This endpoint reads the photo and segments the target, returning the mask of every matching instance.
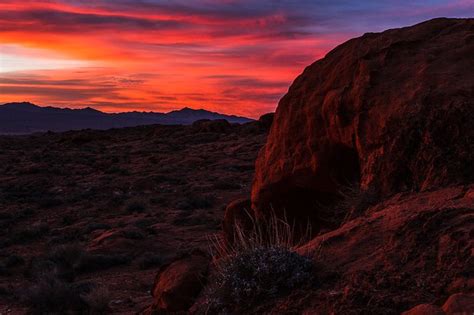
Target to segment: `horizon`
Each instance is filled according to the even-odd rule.
[[[376,32],[415,24],[437,17],[465,18],[474,15],[474,3],[465,0],[447,1],[442,0],[389,2],[311,1],[264,1],[260,2],[199,0],[192,3],[185,1],[164,2],[159,0],[83,1],[72,0],[40,1],[18,1],[6,0],[0,6],[2,27],[0,31],[0,93],[6,103],[25,99],[34,104],[64,108],[92,107],[105,113],[139,111],[167,112],[187,107],[252,118],[274,111],[280,98],[285,94],[294,78],[306,67],[346,40],[370,32]]]
[[[30,104],[30,105],[42,108],[68,109],[71,110],[81,110],[90,109],[98,111],[103,113],[110,114],[134,113],[145,113],[164,114],[168,114],[172,112],[187,110],[200,111],[206,111],[210,113],[222,114],[223,115],[240,117],[245,118],[251,118],[243,116],[231,114],[227,114],[205,109],[206,108],[191,108],[186,106],[179,108],[167,111],[156,111],[152,110],[146,111],[136,110],[136,109],[129,111],[119,111],[115,112],[111,111],[104,111],[92,106],[85,105],[82,107],[60,107],[47,105],[43,105],[37,104],[27,101],[21,101],[17,102],[0,102],[0,107],[5,105],[16,104]]]

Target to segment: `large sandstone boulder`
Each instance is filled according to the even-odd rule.
[[[474,19],[436,19],[413,26],[376,33],[371,33],[348,41],[328,53],[326,57],[307,67],[291,86],[288,93],[279,102],[267,143],[260,153],[256,165],[256,173],[252,191],[252,206],[258,216],[272,208],[279,212],[284,209],[290,218],[305,220],[309,217],[323,226],[324,217],[332,215],[317,210],[338,200],[340,188],[348,183],[360,184],[362,189],[375,189],[380,197],[386,197],[402,191],[425,191],[449,185],[474,182]]]

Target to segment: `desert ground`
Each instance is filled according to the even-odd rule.
[[[258,122],[241,125],[232,125],[219,123],[189,126],[150,126],[100,131],[85,130],[62,133],[49,133],[26,136],[0,136],[0,248],[0,314],[20,314],[27,311],[27,304],[36,298],[34,290],[44,276],[59,268],[68,282],[75,287],[100,287],[109,290],[111,313],[136,313],[151,303],[150,290],[159,267],[178,256],[198,248],[208,251],[208,236],[220,231],[226,204],[238,197],[249,193],[254,170],[254,160],[266,137],[266,129]],[[65,296],[64,303],[74,303]]]

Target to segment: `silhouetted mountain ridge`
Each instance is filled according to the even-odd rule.
[[[141,112],[137,111],[118,113],[105,113],[90,107],[79,109],[49,107],[41,107],[28,102],[20,102],[18,103],[8,103],[0,106],[0,134],[25,134],[39,132],[53,131],[58,132],[71,130],[90,129],[104,129],[128,127],[143,125],[157,124],[170,125],[186,125],[191,124],[197,120],[206,119],[214,120],[219,119],[224,119],[232,123],[244,123],[252,121],[252,119],[231,115],[227,115],[209,111],[202,109],[192,109],[187,107],[167,113],[153,112]]]

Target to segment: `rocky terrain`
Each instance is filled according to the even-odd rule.
[[[87,131],[14,138],[0,137],[1,197],[8,210],[2,212],[2,271],[1,302],[17,312],[26,309],[25,303],[41,309],[40,292],[68,292],[59,305],[100,312],[158,314],[366,314],[443,315],[474,313],[474,72],[474,19],[435,19],[414,26],[365,35],[342,44],[303,71],[280,102],[274,117],[266,116],[255,122],[233,127],[222,121],[203,121],[187,127],[160,126],[104,131]],[[222,238],[205,237],[222,230]],[[45,280],[44,273],[55,276]]]
[[[279,103],[267,141],[258,156],[251,196],[229,203],[223,224],[227,250],[210,267],[209,281],[190,310],[197,313],[252,314],[473,314],[474,308],[474,93],[474,19],[435,19],[411,27],[389,30],[378,34],[370,33],[342,44],[307,68],[294,82]],[[154,315],[180,305],[170,297],[183,290],[185,279],[206,278],[206,271],[194,255],[162,270],[154,289],[155,301],[149,312]],[[287,246],[281,240],[279,221],[291,227],[292,236],[305,240],[309,222],[312,236],[302,244]],[[161,280],[172,278],[178,271],[187,275],[171,282]],[[189,290],[189,301],[198,291]]]
[[[234,198],[249,193],[256,155],[265,140],[269,122],[264,120],[241,125],[231,125],[225,121],[200,121],[191,126],[149,126],[101,131],[74,131],[63,133],[49,133],[26,136],[1,136],[0,142],[0,314],[24,314],[31,304],[37,309],[47,309],[48,296],[63,295],[51,297],[51,303],[59,304],[52,308],[62,314],[77,302],[72,289],[102,288],[108,290],[107,294],[97,291],[96,299],[110,299],[110,314],[133,314],[152,303],[150,292],[157,270],[161,266],[192,250],[201,249],[208,252],[208,236],[219,231],[226,204]],[[58,274],[60,282],[48,281],[42,278],[51,273]]]
[[[297,78],[279,104],[267,142],[258,157],[251,197],[251,208],[256,218],[266,217],[274,210],[281,215],[284,211],[292,222],[304,224],[309,219],[316,237],[298,249],[299,253],[311,253],[317,268],[315,285],[258,309],[272,314],[291,310],[311,314],[397,314],[421,304],[429,304],[432,310],[413,314],[434,314],[432,309],[449,314],[468,314],[474,310],[474,240],[474,113],[474,48],[474,19],[435,19],[415,26],[362,36],[344,43],[310,66]],[[457,306],[442,306],[451,295]],[[228,211],[239,212],[235,205]]]

